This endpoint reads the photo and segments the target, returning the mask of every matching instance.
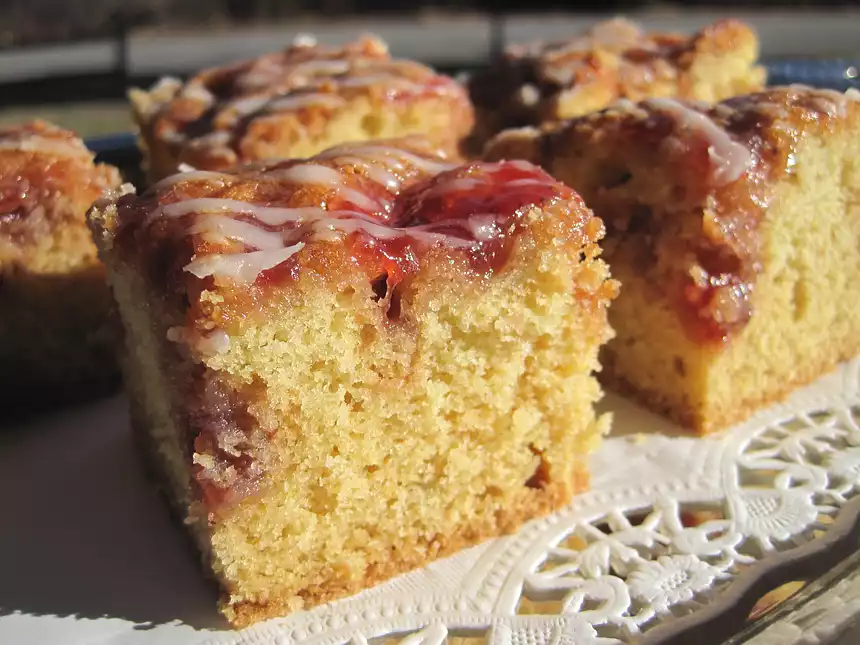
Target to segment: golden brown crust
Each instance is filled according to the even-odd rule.
[[[753,411],[779,400],[858,353],[860,346],[851,331],[851,305],[831,305],[827,300],[853,299],[844,274],[853,271],[854,254],[836,245],[834,235],[852,240],[859,226],[852,191],[850,148],[840,142],[853,139],[860,125],[860,95],[792,86],[729,99],[715,106],[660,100],[618,104],[601,112],[545,127],[505,131],[488,144],[485,157],[493,160],[515,156],[537,163],[581,193],[607,225],[604,253],[624,287],[614,310],[620,341],[603,349],[601,381],[702,434],[718,430],[747,418]],[[833,324],[833,337],[807,342],[825,325]],[[826,310],[819,321],[808,309]],[[648,342],[676,347],[647,349]],[[780,348],[779,360],[766,357]],[[648,362],[669,367],[642,368]],[[659,334],[648,325],[668,329]]]
[[[623,19],[615,19],[596,24],[588,31],[563,43],[534,43],[509,47],[501,62],[470,80],[469,89],[479,115],[473,145],[478,146],[492,134],[506,128],[540,124],[578,116],[601,109],[623,98],[635,101],[658,96],[716,101],[735,95],[758,90],[764,85],[765,71],[754,64],[758,54],[757,37],[747,25],[735,20],[726,20],[707,26],[691,37],[672,33],[645,33],[635,24]]]
[[[424,139],[417,138],[341,146],[306,160],[253,164],[216,174],[193,172],[175,175],[157,184],[141,196],[127,195],[117,199],[111,242],[130,261],[150,269],[150,278],[162,292],[179,296],[217,286],[222,298],[217,307],[222,324],[228,324],[232,312],[240,319],[250,303],[289,285],[298,273],[309,272],[335,279],[340,272],[353,273],[357,266],[371,280],[385,275],[389,289],[416,270],[425,255],[446,255],[469,276],[488,275],[504,264],[513,240],[524,230],[522,222],[529,205],[540,206],[567,199],[572,206],[562,220],[571,244],[594,243],[602,233],[602,225],[585,208],[580,199],[566,187],[528,163],[453,165]],[[102,237],[103,222],[93,222],[97,239]]]
[[[711,409],[706,412],[701,408],[676,403],[665,398],[665,392],[643,388],[639,385],[633,385],[620,373],[607,366],[599,373],[599,379],[606,388],[629,398],[646,408],[671,419],[682,427],[702,436],[721,431],[746,421],[756,412],[783,401],[796,390],[812,383],[819,378],[834,371],[841,362],[860,355],[860,340],[840,346],[822,347],[820,357],[809,357],[802,363],[792,367],[792,376],[780,381],[777,387],[756,392],[749,396],[735,398],[731,405],[717,410]]]
[[[315,587],[309,587],[306,594],[302,595],[304,609],[345,597],[386,581],[396,576],[419,568],[435,560],[452,554],[469,546],[473,546],[493,538],[516,532],[526,521],[548,515],[569,503],[572,495],[588,489],[588,468],[583,464],[576,470],[575,481],[569,486],[556,481],[543,490],[528,490],[519,503],[498,511],[494,519],[464,525],[448,535],[437,535],[421,544],[394,544],[391,558],[383,563],[378,563],[369,568],[364,578],[351,584],[332,585],[328,583]],[[227,596],[221,596],[221,609],[234,627],[241,628],[260,621],[279,616],[296,609],[293,595],[282,598],[275,597],[265,604],[244,602],[231,605]]]
[[[471,129],[473,118],[471,105],[462,86],[416,62],[391,59],[382,40],[364,37],[337,49],[299,42],[282,51],[233,65],[205,70],[185,83],[165,78],[150,91],[132,90],[129,94],[151,181],[169,175],[184,163],[200,169],[222,169],[253,160],[307,156],[339,143],[420,133],[432,139],[436,145],[454,154],[459,148],[459,142]]]

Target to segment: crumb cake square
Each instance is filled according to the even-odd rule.
[[[241,63],[204,70],[184,83],[166,77],[149,91],[134,89],[129,95],[141,136],[140,140],[150,181],[171,175],[184,163],[199,169],[216,170],[247,162],[266,159],[306,157],[342,143],[420,134],[453,155],[473,126],[473,111],[466,92],[458,83],[415,61],[392,59],[384,42],[374,37],[362,37],[338,49],[319,45],[312,40],[300,39],[284,50]]]
[[[488,145],[487,159],[522,158],[531,160],[579,192],[607,226],[604,254],[623,288],[609,315],[617,335],[601,356],[606,383],[637,396],[641,402],[701,432],[727,427],[860,352],[860,95],[792,86],[730,99],[713,106],[660,98],[624,104],[542,130],[522,129],[503,133]]]
[[[160,469],[169,492],[223,591],[222,610],[234,624],[241,625],[347,595],[458,549],[518,528],[524,521],[565,505],[587,482],[586,459],[606,425],[606,417],[596,418],[592,406],[601,394],[596,378],[598,348],[611,335],[605,313],[617,287],[597,253],[603,227],[575,193],[527,162],[451,164],[422,138],[336,147],[309,159],[255,164],[223,172],[196,171],[170,176],[139,196],[130,194],[94,207],[89,216],[126,329],[128,385],[135,428]]]
[[[120,185],[119,173],[113,167],[93,163],[93,156],[74,134],[43,122],[35,122],[0,131],[0,404],[16,416],[81,397],[102,392],[119,384],[106,324],[111,304],[104,273],[86,223],[86,211],[104,192]]]
[[[626,19],[617,18],[598,23],[585,32],[563,42],[536,42],[508,47],[502,59],[486,71],[475,75],[468,84],[477,115],[477,125],[472,144],[477,150],[489,137],[505,128],[535,125],[574,117],[602,109],[622,98],[636,101],[650,97],[688,98],[712,102],[762,89],[766,74],[764,68],[756,64],[759,49],[757,36],[747,24],[734,20],[722,20],[706,27],[692,36],[673,33],[647,32]]]

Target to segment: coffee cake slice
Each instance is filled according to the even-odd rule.
[[[0,130],[0,401],[5,415],[27,415],[54,406],[101,394],[120,386],[108,324],[111,301],[102,267],[86,223],[86,212],[95,200],[121,184],[117,168],[93,162],[93,155],[75,134],[45,122],[38,121]]]
[[[226,172],[193,171],[167,178],[139,197],[131,194],[94,208],[90,218],[127,331],[127,373],[135,428],[154,455],[168,489],[223,591],[222,610],[238,626],[344,596],[455,550],[514,529],[567,503],[587,482],[586,459],[607,424],[592,409],[601,392],[595,377],[598,349],[610,335],[605,312],[617,289],[598,253],[603,227],[575,193],[527,162],[450,164],[422,139],[337,147],[310,159],[253,165]]]
[[[605,108],[621,98],[636,101],[650,97],[674,97],[712,102],[762,89],[765,81],[766,70],[757,64],[759,46],[756,34],[748,25],[736,20],[724,20],[705,27],[692,36],[674,33],[647,32],[629,20],[617,18],[598,23],[585,32],[562,42],[537,42],[509,46],[501,60],[486,71],[477,74],[468,82],[478,119],[471,147],[478,149],[489,137],[505,128],[535,125],[576,117]]]
[[[204,70],[185,82],[165,77],[149,91],[134,89],[129,93],[150,182],[178,171],[181,163],[205,170],[225,169],[237,164],[267,159],[305,157],[343,143],[421,134],[451,154],[459,152],[460,142],[471,130],[474,115],[466,91],[457,82],[415,61],[392,59],[384,42],[374,37],[362,37],[341,47],[327,47],[302,38],[283,50],[235,64]]]
[[[860,352],[860,102],[854,90],[847,94],[792,86],[730,99],[714,106],[663,99],[624,104],[543,130],[523,129],[503,133],[488,145],[487,159],[521,158],[533,161],[578,191],[606,224],[605,255],[623,286],[609,318],[618,335],[601,357],[608,384],[637,396],[640,401],[704,433],[744,420],[752,411],[784,396]]]

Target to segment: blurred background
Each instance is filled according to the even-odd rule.
[[[338,44],[362,33],[375,33],[387,41],[394,56],[414,58],[452,73],[485,65],[507,42],[566,38],[602,18],[625,14],[648,28],[690,32],[718,18],[732,16],[746,20],[758,30],[762,45],[762,57],[770,69],[772,82],[779,83],[782,77],[820,85],[856,87],[860,53],[860,6],[857,0],[694,0],[669,2],[665,0],[541,0],[512,1],[472,0],[403,3],[397,0],[119,0],[0,0],[0,125],[40,116],[74,129],[87,136],[126,131],[131,127],[123,99],[128,85],[146,86],[165,73],[184,77],[206,66],[233,61],[281,48],[299,34],[312,33],[323,43]]]

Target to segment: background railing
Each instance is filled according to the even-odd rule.
[[[773,84],[804,77],[809,84],[843,88],[858,84],[857,69],[860,64],[860,6],[855,2],[760,2],[755,6],[736,0],[724,0],[718,9],[695,2],[673,5],[646,0],[626,2],[620,0],[551,2],[516,3],[496,3],[486,0],[465,2],[405,3],[393,0],[359,3],[346,0],[95,0],[0,0],[0,123],[19,121],[32,113],[52,119],[57,111],[47,107],[86,102],[114,102],[114,115],[129,85],[145,86],[164,75],[186,76],[204,67],[226,63],[279,49],[301,33],[313,33],[322,42],[336,45],[363,33],[375,33],[388,42],[393,55],[421,60],[449,73],[485,65],[505,43],[565,38],[610,15],[625,14],[650,29],[690,32],[721,17],[735,16],[751,23],[759,33],[763,60],[768,64]],[[80,126],[75,118],[69,124],[89,132],[112,131],[88,105],[86,122]],[[117,116],[116,128],[128,128],[127,118]],[[421,7],[408,13],[396,7]]]
[[[717,6],[725,10],[757,8],[768,9],[818,9],[856,5],[856,0],[698,0],[522,0],[419,0],[406,3],[401,0],[0,0],[0,47],[66,42],[111,37],[118,30],[135,28],[144,25],[159,25],[174,28],[200,27],[204,25],[268,23],[272,21],[299,20],[322,16],[346,18],[436,12],[461,12],[496,13],[557,11],[576,12],[604,12],[652,9],[692,9]]]

